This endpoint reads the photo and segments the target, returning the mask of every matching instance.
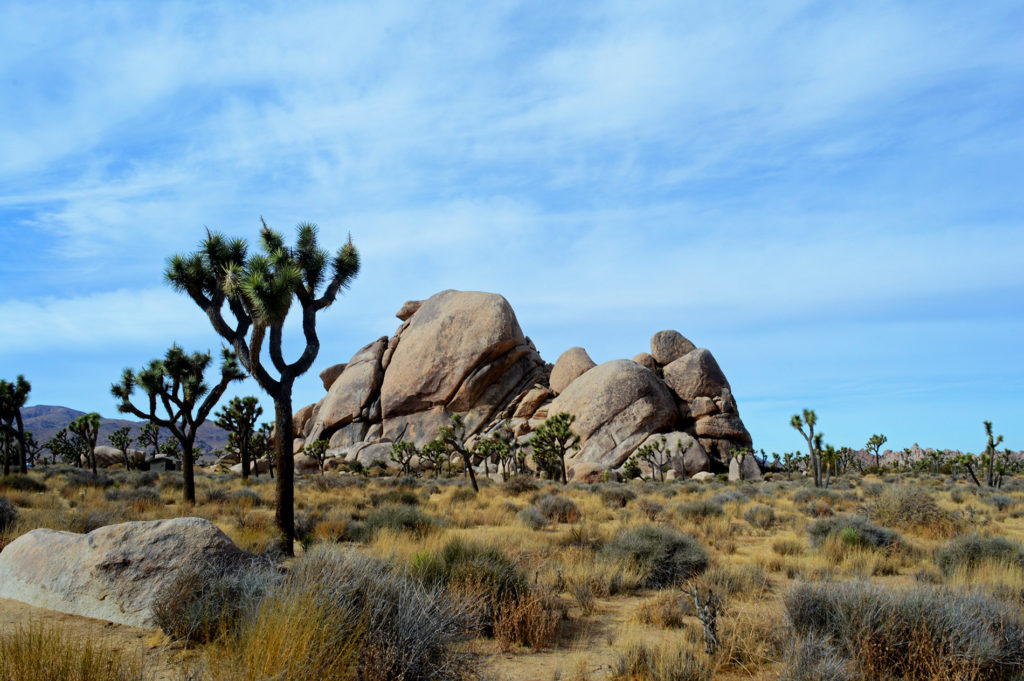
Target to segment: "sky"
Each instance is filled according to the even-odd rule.
[[[299,221],[316,222],[323,245],[336,250],[350,233],[363,261],[353,287],[317,318],[322,347],[313,369],[295,383],[295,408],[323,397],[318,372],[397,328],[400,304],[449,288],[502,293],[547,362],[579,344],[599,363],[647,351],[652,333],[673,328],[714,354],[728,378],[756,448],[782,452],[803,446],[790,415],[812,407],[827,442],[861,447],[872,433],[886,433],[891,447],[984,448],[983,420],[992,420],[1010,448],[1024,449],[1024,23],[1021,2],[804,2],[735,3],[614,1],[540,2],[41,3],[0,0],[0,354],[0,378],[24,374],[34,386],[29,404],[56,404],[117,415],[109,387],[125,367],[140,367],[176,342],[189,350],[218,351],[221,342],[200,310],[162,281],[167,256],[193,250],[208,228],[255,240],[261,217],[290,236]],[[260,394],[251,380],[231,392]]]

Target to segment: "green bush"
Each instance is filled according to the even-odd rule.
[[[415,555],[411,566],[412,574],[429,589],[453,589],[463,592],[473,592],[483,596],[481,606],[486,633],[493,633],[493,626],[497,608],[519,601],[527,595],[529,588],[525,575],[508,556],[497,547],[465,542],[459,539],[452,539],[437,553],[423,552]]]
[[[1018,543],[1002,537],[984,537],[976,535],[955,538],[936,552],[934,561],[944,574],[950,575],[959,568],[974,569],[985,563],[1000,563],[1024,567],[1024,548]]]
[[[370,541],[380,530],[387,529],[403,532],[409,532],[420,537],[424,536],[438,529],[441,523],[436,519],[424,513],[415,507],[407,505],[392,506],[388,505],[377,509],[367,517],[363,523],[353,526],[353,535],[357,540]]]
[[[621,530],[606,546],[604,550],[610,557],[624,559],[642,574],[644,587],[661,588],[673,585],[703,572],[708,564],[708,554],[697,541],[670,528],[644,525],[636,528]]]
[[[853,546],[861,546],[873,548],[888,548],[897,545],[900,541],[899,534],[891,530],[877,526],[860,516],[845,515],[820,519],[808,525],[807,532],[812,545],[819,548],[830,536],[837,536],[846,544]]]

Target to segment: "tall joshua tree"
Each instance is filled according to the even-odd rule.
[[[816,415],[813,410],[803,409],[803,415],[793,415],[791,419],[791,426],[798,430],[807,442],[809,454],[809,461],[813,474],[815,487],[822,487],[822,471],[820,455],[821,449],[821,437],[815,437],[814,428],[816,421]],[[804,431],[803,426],[805,422],[808,427],[808,432]]]
[[[21,374],[13,383],[0,379],[0,430],[8,434],[10,438],[17,441],[19,454],[19,469],[22,474],[27,473],[27,462],[25,434],[21,411],[27,400],[32,386]],[[9,453],[5,451],[4,455],[3,470],[4,475],[10,474],[10,458]]]
[[[880,468],[880,452],[881,446],[887,442],[887,437],[883,434],[874,434],[867,440],[866,447],[867,451],[873,456],[876,470]]]
[[[986,484],[991,487],[996,486],[996,460],[998,456],[996,448],[1004,439],[1003,435],[994,436],[993,431],[993,423],[990,421],[983,421],[987,437],[987,442],[985,451],[986,479]]]
[[[95,450],[102,417],[96,412],[90,412],[79,416],[68,425],[68,430],[76,435],[82,449],[82,453],[86,458],[92,470],[94,477],[97,476],[97,464]]]
[[[251,442],[256,422],[263,413],[262,409],[258,404],[257,398],[249,396],[244,398],[235,397],[216,414],[216,425],[229,432],[235,434],[241,461],[243,480],[247,480],[250,470],[250,458]]]
[[[204,382],[204,375],[212,360],[210,353],[187,353],[174,344],[167,352],[163,360],[152,360],[146,368],[136,373],[129,369],[124,370],[121,382],[112,384],[111,393],[119,401],[118,410],[123,413],[130,413],[171,431],[181,446],[185,502],[195,503],[193,452],[196,434],[231,382],[244,379],[245,375],[232,350],[224,349],[220,380],[212,389]],[[147,406],[144,411],[130,401],[137,384],[147,396]],[[161,408],[164,415],[157,414]]]
[[[294,541],[294,522],[292,389],[295,379],[309,370],[318,354],[320,345],[316,330],[316,314],[333,303],[341,290],[348,287],[359,271],[359,255],[350,239],[332,256],[318,245],[316,225],[301,222],[297,227],[297,241],[294,247],[287,246],[281,234],[270,229],[262,219],[260,239],[263,253],[249,255],[245,239],[228,239],[218,233],[208,231],[197,252],[170,258],[164,275],[175,289],[188,295],[207,315],[213,327],[234,349],[241,363],[275,403],[276,464],[278,471],[276,521],[281,534],[283,549],[291,555]],[[290,364],[285,360],[282,348],[284,322],[296,299],[299,303],[305,347],[298,359]],[[271,366],[265,366],[262,354],[268,335]],[[232,320],[225,319],[225,308]]]

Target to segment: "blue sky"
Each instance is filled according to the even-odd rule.
[[[801,446],[788,418],[803,407],[815,408],[828,442],[861,446],[874,431],[887,433],[891,446],[941,446],[976,451],[983,445],[982,419],[992,419],[1014,449],[1024,443],[1024,5],[994,2],[745,3],[629,2],[529,3],[0,3],[0,375],[25,374],[33,384],[32,402],[116,413],[107,388],[125,366],[139,367],[175,342],[189,349],[218,349],[219,341],[198,309],[161,282],[166,256],[194,248],[206,227],[255,238],[260,215],[285,232],[304,219],[319,223],[323,242],[336,248],[350,231],[364,261],[354,287],[319,319],[323,349],[313,371],[296,383],[296,407],[323,396],[315,373],[396,327],[399,304],[447,288],[501,292],[548,361],[580,344],[599,362],[643,352],[653,331],[673,327],[713,352],[729,378],[756,447],[784,452]]]

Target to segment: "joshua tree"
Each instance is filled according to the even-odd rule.
[[[438,437],[444,444],[449,454],[449,461],[452,454],[457,454],[461,456],[467,473],[470,479],[474,493],[479,491],[473,467],[472,454],[465,446],[465,422],[459,414],[452,414],[450,425],[440,427]]]
[[[987,437],[987,442],[985,450],[986,464],[986,484],[990,487],[994,487],[996,480],[995,476],[996,472],[995,467],[998,454],[996,448],[1004,439],[1003,435],[993,436],[993,423],[990,421],[983,421]]]
[[[791,425],[801,433],[807,443],[809,454],[809,460],[813,474],[815,487],[822,487],[822,475],[820,455],[820,437],[816,442],[815,438],[814,427],[816,423],[816,413],[812,410],[804,409],[802,419],[800,415],[794,415],[791,419]],[[808,427],[808,432],[805,432],[803,428],[805,422]]]
[[[79,416],[69,424],[68,429],[77,436],[78,442],[81,448],[81,452],[89,463],[94,476],[98,476],[95,451],[101,419],[100,415],[94,411]]]
[[[545,420],[537,429],[529,442],[533,452],[534,459],[540,465],[542,461],[557,461],[560,469],[560,478],[563,484],[567,484],[567,474],[565,462],[565,455],[579,448],[580,437],[572,431],[571,426],[575,420],[575,416],[563,412],[554,415]]]
[[[667,439],[663,437],[655,441],[644,445],[638,449],[635,453],[639,460],[644,461],[651,468],[652,474],[653,481],[664,481],[665,477],[665,473],[671,462],[670,454],[667,449]],[[744,448],[743,452],[747,452]]]
[[[76,440],[78,439],[76,435],[69,433],[68,428],[62,428],[43,446],[51,452],[51,459],[55,464],[59,457],[59,460],[76,465],[80,465],[79,458],[81,448]]]
[[[259,460],[265,457],[268,461],[268,471],[272,479],[273,477],[274,464],[276,460],[274,446],[272,435],[272,425],[265,422],[255,429],[250,439],[250,450],[252,454],[256,472],[258,477]]]
[[[400,439],[393,443],[389,457],[391,461],[401,466],[402,474],[408,476],[411,472],[411,465],[412,459],[420,454],[413,442]]]
[[[243,398],[235,397],[216,414],[216,425],[234,435],[240,457],[242,469],[242,479],[247,480],[250,470],[250,454],[252,435],[257,421],[263,412],[256,397],[250,397]]]
[[[883,434],[873,434],[866,443],[866,449],[874,458],[876,469],[880,469],[881,465],[880,460],[880,449],[887,441],[887,437]]]
[[[326,454],[329,447],[329,441],[324,439],[317,439],[306,444],[303,449],[304,453],[314,459],[317,463],[320,474],[323,474],[325,462],[327,457]]]
[[[126,469],[134,469],[134,460],[129,453],[129,449],[134,440],[130,435],[131,426],[124,426],[113,431],[109,436],[109,440],[113,446],[121,451],[123,456]]]
[[[445,460],[450,456],[448,449],[443,440],[439,438],[435,438],[425,444],[420,452],[421,458],[431,465],[435,473],[435,478],[440,477]]]
[[[351,239],[332,257],[317,244],[317,227],[310,223],[299,223],[296,247],[285,246],[283,236],[269,228],[261,217],[261,254],[249,255],[245,239],[228,240],[220,234],[208,231],[197,252],[189,255],[175,255],[169,261],[165,276],[175,289],[188,295],[207,315],[214,329],[231,344],[245,369],[274,401],[277,466],[278,470],[276,519],[285,552],[292,555],[294,539],[294,480],[292,390],[295,379],[309,370],[317,356],[320,345],[316,330],[316,314],[332,304],[341,290],[349,285],[359,271],[359,257]],[[299,358],[291,364],[285,361],[282,346],[284,323],[294,299],[300,304],[305,347]],[[269,333],[269,358],[278,377],[274,378],[262,358],[263,345]],[[223,317],[225,306],[233,318],[232,324]]]
[[[32,387],[23,375],[19,375],[13,383],[0,379],[0,430],[8,434],[12,440],[17,440],[19,452],[19,469],[22,474],[27,473],[27,457],[24,426],[21,411],[27,400]],[[10,458],[9,453],[5,451],[3,466],[3,474],[7,476],[10,472]]]
[[[220,380],[211,390],[204,380],[204,375],[212,360],[210,353],[187,353],[174,344],[162,360],[153,360],[137,374],[130,369],[124,369],[121,381],[111,385],[111,394],[119,400],[118,408],[120,412],[132,414],[171,431],[181,447],[184,488],[184,498],[187,503],[195,503],[193,453],[196,434],[231,382],[244,379],[245,375],[232,351],[224,348]],[[137,384],[148,398],[146,410],[141,409],[130,401]],[[157,414],[161,407],[164,415]]]
[[[159,449],[160,445],[159,440],[159,426],[151,422],[147,422],[142,425],[140,433],[138,437],[138,444],[150,452],[149,459],[152,460],[156,458],[159,453]]]

